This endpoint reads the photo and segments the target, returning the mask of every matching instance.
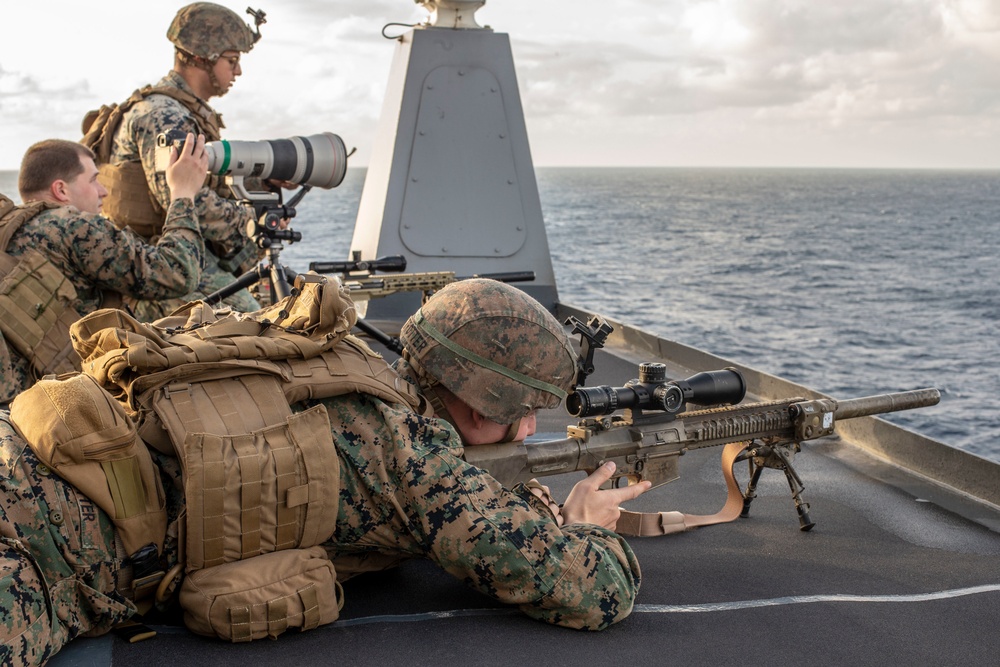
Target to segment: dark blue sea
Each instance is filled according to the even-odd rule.
[[[978,171],[652,168],[648,169],[539,168],[537,178],[561,300],[842,398],[927,387],[942,390],[939,406],[887,416],[892,421],[978,455],[1000,462],[1000,171]],[[281,259],[293,268],[303,271],[310,260],[347,258],[365,171],[353,168],[339,189],[311,192],[300,205],[293,227],[304,234],[304,242],[286,246]],[[0,192],[15,194],[9,174],[0,174]]]

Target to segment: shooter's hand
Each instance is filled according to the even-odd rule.
[[[596,524],[613,531],[621,514],[619,505],[635,498],[647,491],[653,485],[648,480],[637,484],[615,489],[600,490],[600,485],[608,481],[613,475],[616,467],[613,461],[608,461],[585,479],[577,483],[571,491],[561,510],[565,524],[578,523]]]
[[[208,157],[205,151],[205,136],[200,134],[195,138],[194,133],[188,133],[182,148],[178,151],[176,147],[171,148],[169,165],[166,171],[166,180],[172,199],[189,198],[193,200],[205,183],[208,164]]]

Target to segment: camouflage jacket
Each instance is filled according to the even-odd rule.
[[[73,637],[103,634],[136,612],[132,603],[116,592],[116,580],[121,567],[120,556],[116,554],[113,525],[107,515],[41,463],[7,420],[7,412],[0,412],[0,665],[42,665]]]
[[[83,213],[71,206],[49,208],[24,223],[12,238],[6,252],[16,257],[29,248],[41,251],[70,281],[76,290],[78,299],[73,308],[82,316],[102,307],[102,290],[110,290],[129,297],[154,300],[173,298],[193,291],[198,284],[204,245],[191,199],[181,199],[171,203],[163,233],[154,245],[147,243],[131,231],[119,229],[102,216]],[[10,349],[12,376],[0,383],[0,393],[6,385],[23,390],[33,382],[28,360]]]
[[[469,586],[505,604],[517,605],[525,614],[539,620],[571,628],[600,630],[630,614],[640,581],[639,565],[626,540],[609,530],[587,524],[559,526],[548,509],[521,484],[509,490],[484,471],[463,461],[459,435],[449,424],[362,394],[321,400],[328,410],[341,467],[340,509],[334,538],[325,545],[341,579],[357,572],[384,568],[406,558],[428,558]]]
[[[116,542],[114,525],[106,513],[41,462],[8,420],[8,412],[0,410],[0,665],[42,665],[76,636],[100,636],[134,615],[137,607],[121,591],[130,577]],[[165,495],[169,526],[161,562],[166,570],[178,562],[177,522],[184,505],[179,461],[149,449],[159,469]]]
[[[151,95],[131,108],[124,116],[116,132],[110,161],[113,165],[131,161],[141,161],[150,191],[165,210],[170,203],[170,195],[164,172],[157,172],[155,165],[156,142],[158,134],[175,129],[196,134],[205,132],[198,122],[198,117],[178,101],[165,95]],[[231,249],[241,248],[246,241],[245,230],[246,224],[253,216],[252,208],[233,200],[224,198],[211,189],[203,188],[196,198],[197,211],[205,239]],[[156,87],[175,87],[194,95],[193,90],[176,71],[171,71],[157,83]]]
[[[204,132],[196,115],[178,101],[165,95],[151,95],[131,108],[124,116],[116,132],[110,160],[113,165],[131,161],[141,161],[149,189],[164,210],[171,200],[165,174],[155,169],[156,142],[158,134],[175,129],[196,134]],[[217,256],[226,256],[240,251],[251,252],[251,261],[257,253],[246,237],[246,224],[255,216],[252,207],[222,196],[208,187],[201,190],[194,201],[204,237],[214,250],[210,249],[203,264],[202,280],[196,292],[158,309],[152,304],[142,304],[135,308],[141,320],[149,321],[165,315],[184,302],[200,298],[232,283],[234,278],[230,271],[219,269]],[[245,289],[224,301],[240,312],[249,312],[258,309],[259,305]],[[175,87],[193,95],[193,90],[176,71],[171,71],[157,83],[157,87]]]

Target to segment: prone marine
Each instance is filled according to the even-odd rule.
[[[556,406],[572,387],[576,373],[575,353],[559,323],[537,301],[505,283],[479,279],[456,282],[435,294],[402,328],[403,356],[395,369],[349,332],[357,318],[347,290],[335,279],[300,275],[295,293],[280,303],[252,314],[216,312],[197,302],[149,326],[120,310],[100,310],[73,325],[74,347],[83,359],[83,373],[44,379],[15,400],[8,418],[0,412],[0,539],[5,550],[2,560],[5,658],[37,665],[75,636],[100,634],[134,616],[136,609],[179,602],[188,629],[236,642],[278,636],[290,628],[307,630],[336,620],[344,601],[340,582],[362,572],[384,569],[409,558],[426,558],[478,591],[548,624],[599,631],[629,615],[640,583],[640,569],[630,546],[613,531],[621,504],[645,492],[648,483],[617,489],[597,489],[614,472],[605,466],[577,484],[561,508],[537,482],[508,488],[461,458],[465,448],[524,438],[534,432],[535,410]]]

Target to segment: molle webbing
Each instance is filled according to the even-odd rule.
[[[144,171],[140,162],[127,162],[120,165],[103,163],[99,166],[98,181],[104,186],[108,193],[102,202],[102,213],[120,229],[128,227],[148,241],[153,237],[161,233],[165,222],[166,213],[162,207],[149,190]]]
[[[348,336],[336,346],[311,359],[286,359],[275,364],[285,371],[285,381],[282,388],[288,401],[294,403],[309,399],[327,398],[353,392],[363,393],[376,396],[390,403],[407,405],[414,410],[421,410],[421,398],[416,388],[404,380],[376,353],[363,341],[353,336]],[[425,410],[427,417],[431,414]]]
[[[290,628],[309,630],[336,620],[343,605],[343,593],[332,564],[321,546],[265,554],[246,561],[230,563],[192,573],[185,578],[180,594],[180,602],[185,611],[184,624],[193,632],[207,636],[214,636],[233,642],[244,642],[267,637],[273,639]]]
[[[65,275],[38,251],[30,248],[17,258],[6,253],[8,244],[21,225],[51,206],[41,202],[36,202],[23,207],[15,207],[9,199],[0,195],[0,313],[0,330],[6,340],[17,352],[28,360],[36,377],[51,373],[64,373],[80,369],[79,360],[73,350],[69,335],[69,327],[80,318],[72,306],[78,297],[75,288]]]
[[[335,524],[339,474],[329,421],[323,405],[293,416],[286,391],[300,397],[365,390],[397,403],[412,400],[386,362],[357,341],[349,345],[344,340],[357,315],[346,291],[338,281],[316,276],[296,280],[296,293],[274,307],[251,314],[230,314],[220,317],[203,303],[195,303],[154,325],[143,324],[121,311],[99,311],[81,320],[74,329],[78,351],[85,360],[86,371],[107,387],[135,414],[142,434],[161,450],[166,443],[182,459],[187,499],[187,570],[191,571],[273,551],[315,545],[330,536]],[[222,489],[241,489],[241,494],[222,493]]]
[[[120,406],[90,377],[80,373],[54,378],[44,378],[17,396],[11,405],[10,418],[39,459],[91,500],[109,515],[119,532],[127,553],[133,553],[151,543],[162,549],[166,528],[165,498],[159,478],[149,452],[137,436],[135,425]]]
[[[320,544],[333,536],[339,507],[340,465],[326,408],[322,404],[293,415],[289,397],[324,396],[331,392],[367,390],[399,403],[411,398],[396,384],[390,367],[361,343],[344,341],[356,319],[353,303],[340,281],[317,276],[299,276],[292,295],[270,308],[248,314],[219,315],[202,302],[194,302],[149,326],[120,311],[99,311],[79,321],[72,332],[86,372],[108,388],[136,418],[140,431],[155,447],[175,453],[181,461],[186,509],[180,528],[185,573],[179,596],[188,629],[238,642],[279,635],[289,628],[310,629],[336,620],[343,600],[334,569]]]
[[[275,377],[247,374],[241,377],[170,385],[157,392],[153,404],[183,463],[187,518],[187,571],[192,571],[279,550],[313,546],[331,537],[336,522],[339,485],[339,462],[335,454],[329,420],[323,405],[293,416]],[[226,492],[238,488],[240,493]]]

